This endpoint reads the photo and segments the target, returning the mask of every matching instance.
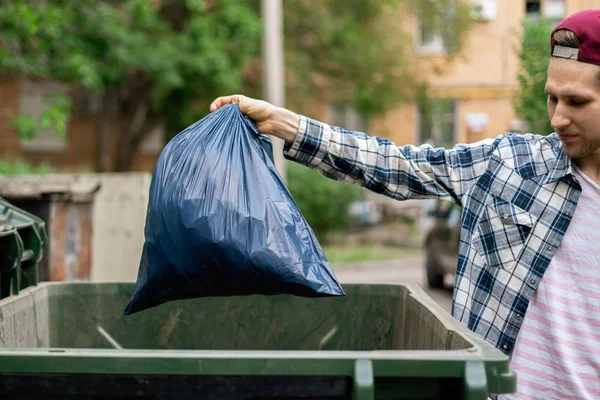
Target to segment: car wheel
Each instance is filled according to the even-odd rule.
[[[426,269],[427,281],[430,288],[440,289],[444,289],[444,274],[440,272],[440,268],[438,267],[437,263],[432,255],[428,254],[426,262]]]

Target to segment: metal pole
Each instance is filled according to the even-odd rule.
[[[263,28],[262,44],[263,70],[263,88],[265,100],[279,107],[285,107],[285,89],[284,66],[283,35],[283,10],[282,0],[262,0],[261,9],[261,13]],[[280,139],[272,137],[275,164],[281,176],[286,180],[285,161],[282,153],[284,141]]]

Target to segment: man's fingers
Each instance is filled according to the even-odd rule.
[[[210,110],[211,112],[215,111],[219,108],[227,104],[240,103],[242,100],[243,96],[241,95],[234,95],[230,96],[223,96],[218,98],[212,102],[210,106]]]

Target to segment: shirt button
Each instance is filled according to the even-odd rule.
[[[501,346],[504,348],[502,349],[506,349],[505,350],[509,347],[506,345]]]
[[[516,316],[517,320],[518,319],[522,316],[521,315],[517,313]]]
[[[553,250],[553,247],[552,246],[548,246],[547,250],[549,251],[549,252]]]
[[[503,220],[507,220],[509,217],[509,215],[505,213],[506,214],[503,214],[502,218]]]
[[[567,213],[564,215],[569,216],[571,215],[570,212],[565,212]]]
[[[533,286],[536,282],[536,280],[535,279],[531,279],[530,282]]]

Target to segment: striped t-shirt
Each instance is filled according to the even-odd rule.
[[[506,399],[600,399],[600,186],[575,168],[576,176],[583,190],[571,223],[536,292],[530,303],[512,356],[511,367],[517,374],[517,394],[501,397]]]

